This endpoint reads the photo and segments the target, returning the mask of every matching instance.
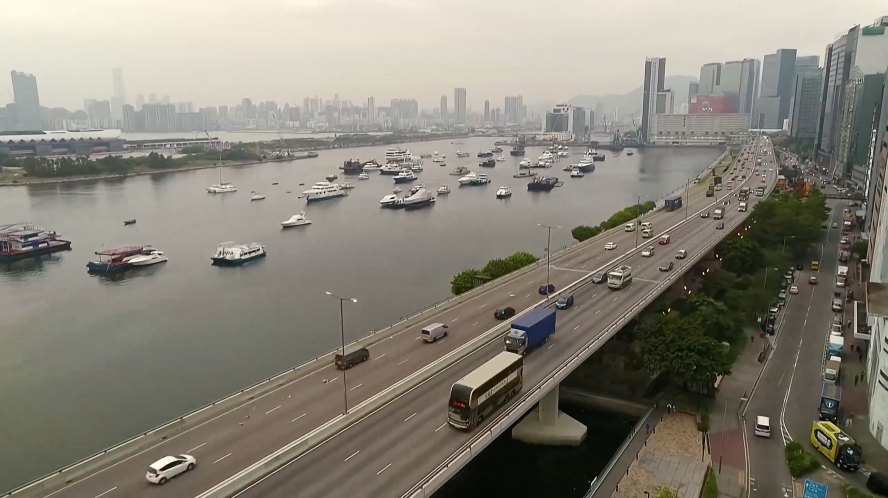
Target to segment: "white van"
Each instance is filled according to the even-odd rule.
[[[640,224],[640,228],[643,230],[652,230],[653,228],[652,223],[650,222],[643,222]]]
[[[624,225],[624,231],[628,232],[632,232],[635,231],[635,223],[633,222],[631,222]]]
[[[770,421],[768,417],[762,416],[757,416],[754,430],[754,434],[758,436],[770,438],[771,434]]]
[[[641,234],[642,238],[650,238],[654,235],[652,229],[648,228],[644,228],[643,230],[642,228]]]
[[[660,236],[659,243],[661,245],[667,245],[669,244],[671,239],[669,234],[665,234]]]
[[[439,339],[446,337],[448,334],[448,327],[446,324],[438,323],[433,323],[422,328],[421,333],[422,340],[428,343],[436,342]]]

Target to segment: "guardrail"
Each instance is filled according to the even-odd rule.
[[[346,415],[340,416],[306,435],[292,442],[201,494],[198,498],[212,498],[232,495],[248,488],[279,471],[315,447],[332,438],[354,424],[371,415],[396,399],[426,382],[475,351],[484,347],[504,334],[510,324],[504,323],[494,327],[462,346],[377,394],[355,407]],[[565,287],[565,291],[573,291],[589,283],[593,274],[603,269],[612,267],[644,248],[640,246],[630,250]],[[664,234],[689,222],[690,216],[664,230]],[[519,316],[538,306],[549,303],[549,298],[536,303],[518,315]],[[716,200],[695,213],[695,216],[719,201]],[[731,194],[727,194],[719,200],[726,198]],[[671,282],[672,275],[666,280]]]
[[[616,463],[622,456],[635,436],[648,420],[655,407],[651,407],[644,415],[640,417],[631,431],[605,467],[592,482],[589,489],[586,493],[583,498],[592,498],[603,482],[603,477],[607,475],[612,470]]]

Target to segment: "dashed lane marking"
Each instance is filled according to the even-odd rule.
[[[386,355],[388,353],[383,353],[374,358],[376,360],[380,359]]]
[[[480,305],[479,309],[480,308],[483,308],[487,306],[486,302],[485,304]]]
[[[552,344],[548,346],[547,349],[548,350],[552,349],[555,345],[556,344]]]
[[[117,486],[114,487],[100,494],[95,496],[95,498],[99,498],[112,492],[116,490],[117,488]]]
[[[290,422],[294,422],[299,420],[307,415],[307,413],[303,413],[290,421]]]
[[[281,405],[279,405],[265,412],[266,416],[267,415],[281,408]]]
[[[204,442],[197,446],[186,451],[186,453],[191,453],[200,448],[206,445],[206,443]]]
[[[231,453],[229,453],[212,462],[214,464],[215,464],[227,458],[233,454]]]
[[[443,423],[434,431],[437,432],[443,428],[448,424],[446,423],[447,422]]]
[[[413,417],[417,415],[417,412],[415,412],[409,416],[403,420],[406,422],[413,418]]]
[[[346,462],[356,455],[360,452],[360,450],[356,450],[356,451],[344,459],[343,461]]]
[[[408,359],[406,359],[398,363],[399,366],[404,364],[410,360]]]
[[[473,327],[478,325],[479,322],[474,322],[472,325]]]
[[[375,474],[378,476],[389,468],[392,464],[390,463],[384,467]]]
[[[575,331],[580,328],[580,325],[578,325],[574,327],[573,330],[574,331]]]
[[[351,388],[348,389],[351,391],[352,391],[359,388],[364,384],[360,383],[359,384]]]
[[[602,311],[600,310],[596,310],[595,313],[596,315],[600,313]]]

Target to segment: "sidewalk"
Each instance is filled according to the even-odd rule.
[[[633,435],[620,454],[609,471],[602,479],[596,491],[591,498],[601,498],[610,497],[612,492],[616,489],[621,480],[628,472],[630,466],[637,458],[638,454],[646,444],[649,437],[656,429],[658,424],[662,419],[665,413],[665,407],[658,407],[651,411],[644,423],[640,424],[643,428]],[[648,426],[651,432],[647,433]]]

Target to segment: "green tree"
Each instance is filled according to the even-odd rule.
[[[513,254],[506,259],[513,267],[512,271],[534,263],[539,259],[537,257],[527,252],[520,251]]]
[[[482,273],[474,269],[469,269],[461,272],[454,276],[451,282],[451,291],[454,295],[458,295],[473,289],[473,279]]]
[[[691,326],[705,336],[720,342],[732,342],[736,340],[739,334],[740,326],[734,313],[723,303],[705,295],[698,294],[689,299],[689,312],[685,318]]]
[[[722,258],[722,268],[736,274],[753,273],[764,266],[765,260],[765,256],[760,246],[755,242],[749,238],[745,237],[729,236],[717,246],[717,252]]]
[[[850,249],[850,253],[857,255],[858,259],[862,260],[867,258],[868,248],[868,243],[865,241],[858,241],[853,244]]]
[[[601,229],[598,227],[592,227],[584,225],[581,225],[576,227],[571,230],[571,234],[574,239],[581,242],[594,237],[601,233]]]
[[[641,360],[650,374],[657,375],[665,375],[668,380],[678,385],[688,384],[711,385],[717,375],[730,374],[730,360],[723,345],[711,338],[705,336],[695,329],[693,324],[676,313],[656,316],[642,322],[638,330]]]
[[[506,259],[500,259],[498,258],[487,261],[489,262],[481,269],[480,273],[492,279],[498,278],[513,271],[514,268],[510,262]]]

